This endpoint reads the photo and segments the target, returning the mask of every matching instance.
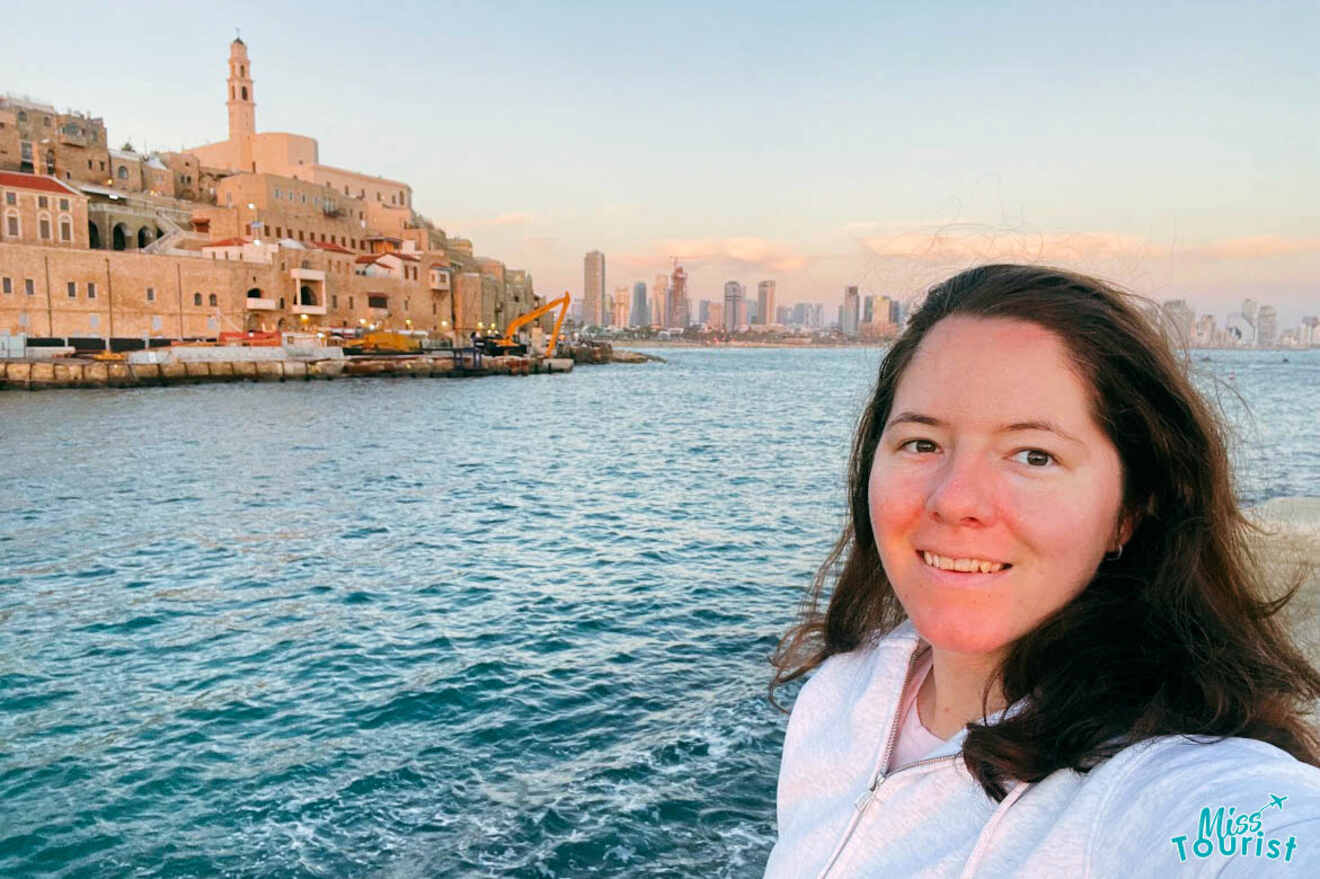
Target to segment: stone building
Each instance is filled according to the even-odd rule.
[[[450,237],[414,210],[411,188],[404,183],[320,164],[317,141],[297,134],[257,132],[252,70],[245,43],[236,39],[230,46],[226,92],[230,138],[182,152],[146,153],[110,148],[101,119],[13,98],[0,99],[0,172],[0,212],[0,332],[80,340],[122,348],[145,339],[214,339],[221,331],[298,330],[337,336],[370,327],[419,331],[460,338],[477,329],[501,328],[539,304],[530,274],[475,254],[471,240]],[[53,163],[47,171],[45,149],[53,149]]]
[[[88,248],[88,222],[87,199],[80,191],[54,178],[30,174],[0,171],[0,242],[7,244],[33,244],[64,249]]]

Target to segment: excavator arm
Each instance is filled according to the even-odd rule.
[[[562,323],[567,312],[571,298],[570,292],[566,291],[563,295],[530,312],[516,318],[507,326],[504,337],[500,342],[500,346],[511,346],[517,344],[515,337],[517,330],[558,306],[560,311],[555,321],[552,335],[546,351],[546,357],[553,357],[558,340]]]

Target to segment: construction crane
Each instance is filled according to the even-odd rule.
[[[545,355],[548,358],[553,356],[559,337],[561,326],[568,310],[571,296],[568,290],[562,296],[548,302],[542,306],[516,318],[507,325],[504,337],[493,344],[487,342],[487,350],[494,354],[502,353],[506,349],[515,349],[520,347],[515,336],[517,330],[552,310],[555,306],[560,308]]]

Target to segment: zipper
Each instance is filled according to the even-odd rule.
[[[869,786],[854,803],[853,814],[847,827],[817,879],[825,879],[835,865],[881,784],[890,776],[884,775],[891,759],[900,728],[903,688],[900,688],[899,697],[895,710],[888,737]],[[904,688],[922,651],[914,650],[910,658],[903,678]],[[926,763],[935,762],[946,758],[930,758],[900,769],[895,775]]]

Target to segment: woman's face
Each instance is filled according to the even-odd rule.
[[[1091,416],[1087,385],[1074,371],[1060,338],[1038,325],[1013,319],[953,316],[942,320],[927,333],[898,383],[892,409],[876,450],[869,478],[869,514],[880,559],[898,597],[922,637],[944,651],[967,654],[998,654],[1080,593],[1093,576],[1105,552],[1127,538],[1118,528],[1123,480],[1118,452]]]

